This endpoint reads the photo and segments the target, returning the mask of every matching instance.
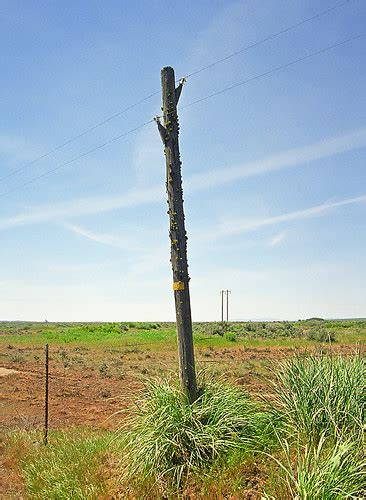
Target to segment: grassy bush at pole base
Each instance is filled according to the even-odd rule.
[[[127,453],[124,458],[129,462],[128,477],[150,480],[176,487],[181,486],[189,473],[203,473],[209,469],[216,460],[224,460],[229,454],[239,450],[252,450],[261,446],[260,441],[271,440],[269,416],[259,411],[258,407],[241,389],[225,384],[220,381],[208,380],[202,384],[201,395],[191,406],[184,396],[178,385],[166,380],[157,379],[148,382],[144,396],[137,404],[137,410],[129,416],[127,427],[126,447]]]
[[[362,432],[366,398],[365,381],[365,360],[359,355],[348,357],[325,355],[309,355],[305,357],[295,357],[282,364],[276,372],[277,378],[275,385],[276,394],[274,403],[279,411],[283,414],[283,419],[288,429],[288,433],[301,436],[307,442],[317,444],[323,433],[337,441],[344,435],[348,438],[352,435],[357,436]]]

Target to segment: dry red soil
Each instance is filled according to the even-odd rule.
[[[69,348],[67,355],[72,362],[66,367],[60,352],[66,353],[64,348],[52,347],[50,357],[49,400],[49,421],[50,429],[62,429],[74,426],[79,426],[103,429],[117,429],[123,421],[125,409],[137,399],[143,388],[143,379],[158,374],[176,372],[176,351],[161,352],[139,349],[126,350],[88,348],[81,352],[76,348]],[[44,403],[45,385],[44,364],[42,359],[43,349],[39,347],[16,348],[9,346],[2,349],[0,361],[0,430],[23,429],[29,430],[42,428],[44,420]],[[273,377],[278,361],[302,351],[297,349],[273,347],[269,348],[234,347],[217,349],[205,348],[197,351],[198,367],[222,376],[243,387],[255,397],[262,395],[270,389],[269,378]],[[0,499],[22,498],[22,486],[14,467],[3,453],[5,434],[0,432]],[[351,353],[355,349],[350,346],[337,346],[333,352]],[[254,491],[245,498],[259,498]],[[22,360],[14,361],[14,351]],[[107,370],[103,369],[102,364],[107,364]]]
[[[51,428],[63,428],[71,426],[92,426],[96,428],[117,428],[123,418],[123,410],[136,399],[143,386],[143,378],[147,375],[170,371],[176,369],[175,352],[151,353],[141,352],[123,355],[124,373],[119,375],[113,372],[102,374],[97,368],[102,360],[108,365],[118,358],[118,352],[110,353],[89,350],[87,354],[86,366],[73,365],[65,368],[55,354],[50,360],[49,397],[49,415]],[[16,370],[1,377],[0,402],[0,428],[36,428],[42,425],[44,417],[44,388],[45,384],[44,367],[40,360],[17,363],[9,361],[3,355],[2,360],[2,368]],[[294,350],[289,348],[240,348],[206,349],[198,352],[197,361],[200,366],[216,373],[221,374],[255,394],[268,388],[267,378],[276,367],[277,361],[294,354]],[[347,352],[352,348],[347,346],[338,346],[337,351]]]

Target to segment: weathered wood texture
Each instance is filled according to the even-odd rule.
[[[173,275],[173,286],[175,301],[176,318],[178,341],[180,376],[182,387],[192,403],[197,397],[197,393],[191,313],[187,253],[187,241],[183,201],[181,166],[179,147],[179,126],[177,112],[177,104],[182,89],[183,81],[176,89],[174,70],[170,67],[164,67],[161,72],[164,128],[158,123],[160,132],[164,143],[164,149],[166,160],[166,184],[168,199],[168,211],[170,223],[171,260]]]

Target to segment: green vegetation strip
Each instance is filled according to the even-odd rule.
[[[194,336],[197,347],[225,347],[236,344],[248,347],[264,346],[303,347],[321,343],[329,343],[336,342],[350,344],[366,342],[366,321],[360,320],[331,321],[311,320],[312,321],[281,322],[194,323]],[[89,345],[97,347],[103,345],[115,346],[144,345],[150,348],[157,348],[173,349],[176,345],[176,339],[175,326],[171,323],[39,323],[10,323],[2,322],[0,326],[0,344],[29,345],[43,345],[47,343],[54,345],[70,344],[75,345]]]

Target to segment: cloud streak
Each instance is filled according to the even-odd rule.
[[[321,141],[302,147],[294,148],[284,152],[272,155],[256,161],[229,168],[223,168],[211,170],[191,177],[185,184],[187,188],[193,191],[221,185],[225,183],[231,183],[244,178],[262,175],[269,172],[276,171],[305,164],[314,161],[334,156],[342,153],[361,148],[366,147],[366,128],[362,128],[350,133],[330,139]]]
[[[164,187],[160,186],[154,186],[149,189],[139,190],[132,190],[121,196],[104,198],[91,197],[59,203],[51,205],[44,205],[24,213],[11,217],[0,219],[0,230],[19,226],[58,220],[62,221],[63,219],[67,218],[92,215],[112,211],[118,209],[131,207],[149,203],[154,203],[164,199]]]
[[[361,196],[346,199],[334,202],[327,202],[301,210],[290,212],[280,215],[246,221],[231,218],[205,234],[200,233],[200,241],[208,243],[226,236],[240,234],[246,232],[258,230],[265,227],[269,227],[291,222],[319,217],[327,215],[331,211],[341,207],[362,204],[366,203],[366,194]],[[97,233],[74,224],[64,223],[65,228],[82,237],[101,244],[118,248],[131,249],[133,244],[129,241],[115,236],[102,233]],[[137,266],[145,271],[145,261],[148,268],[157,261],[162,262],[166,262],[164,253],[166,244],[157,249],[153,256],[150,251],[147,255],[140,256],[143,262]],[[274,235],[267,244],[272,247],[276,246],[282,243],[286,236],[286,231]],[[136,246],[135,251],[140,249]],[[164,256],[162,260],[162,253]]]
[[[236,220],[221,226],[215,231],[211,233],[211,237],[218,238],[227,235],[234,235],[249,231],[253,231],[262,228],[277,225],[282,223],[308,219],[325,215],[334,209],[341,207],[366,203],[366,195],[362,195],[362,196],[346,199],[336,202],[328,202],[305,209],[291,212],[285,214],[249,221]]]
[[[284,240],[286,236],[286,232],[282,232],[275,235],[270,239],[269,244],[270,247],[274,247],[280,245]]]
[[[344,152],[366,147],[366,128],[362,128],[344,135],[314,143],[303,147],[296,148],[255,161],[232,167],[207,170],[200,174],[195,174],[185,181],[185,189],[188,194],[198,191],[202,191],[250,177],[261,175],[266,173],[306,164],[313,161],[331,157]],[[0,219],[0,230],[25,225],[57,220],[74,217],[87,216],[116,210],[129,207],[160,202],[165,198],[164,186],[156,185],[149,188],[131,190],[120,196],[108,197],[90,197],[37,207],[24,213]]]
[[[80,237],[90,241],[111,247],[131,251],[133,252],[133,261],[129,263],[128,268],[129,274],[135,276],[150,273],[166,265],[169,253],[169,246],[167,240],[164,244],[154,245],[146,251],[145,245],[139,244],[129,236],[120,236],[103,233],[99,233],[74,224],[64,223],[63,227]]]
[[[123,249],[131,249],[131,242],[126,239],[103,233],[97,233],[93,231],[83,228],[78,225],[68,223],[64,223],[64,227],[72,232],[77,235],[87,239],[94,242],[113,247]]]

